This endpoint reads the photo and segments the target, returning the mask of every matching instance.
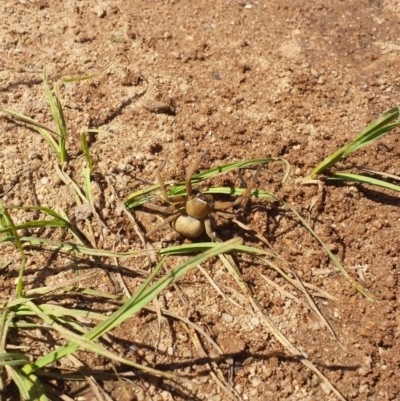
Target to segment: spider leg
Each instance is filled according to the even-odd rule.
[[[176,220],[181,214],[182,213],[177,213],[175,214],[170,216],[164,220],[164,221],[157,225],[147,233],[146,234],[145,236],[148,238],[149,237],[156,232],[165,225],[170,223]]]
[[[174,206],[173,205],[165,207],[151,203],[147,203],[143,204],[143,207],[150,210],[156,211],[162,214],[170,215],[175,211],[177,211],[177,208]]]
[[[234,201],[230,202],[215,202],[214,207],[215,210],[222,210],[230,208],[228,207],[232,207],[242,204],[240,205],[244,208],[245,207],[250,197],[252,189],[256,186],[257,180],[261,168],[261,164],[257,169],[250,184],[247,185],[244,193]],[[243,184],[245,182],[239,172],[239,176]]]
[[[185,180],[186,188],[188,196],[191,196],[193,192],[191,181],[191,179],[194,173],[198,167],[202,159],[209,153],[209,149],[206,149],[203,153],[198,156],[194,161],[187,172],[186,178]]]
[[[214,242],[222,242],[221,238],[217,235],[218,234],[214,231],[212,225],[213,227],[212,221],[210,216],[204,220],[204,225],[206,233],[210,239]]]
[[[252,189],[256,186],[259,173],[261,169],[262,165],[259,165],[249,185],[247,185],[246,189],[242,196],[234,202],[236,207],[236,205],[241,204],[242,208],[246,208],[245,207],[250,197]],[[240,177],[240,173],[239,171],[239,175]]]
[[[164,160],[157,170],[156,173],[157,180],[160,186],[160,190],[163,197],[165,201],[169,202],[173,202],[172,201],[168,195],[168,194],[165,187],[165,183],[163,178],[161,174],[161,171],[164,167],[166,163],[166,160]]]

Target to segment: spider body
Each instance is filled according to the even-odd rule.
[[[212,210],[214,206],[214,200],[212,196],[203,194],[199,190],[193,191],[193,195],[186,201],[185,209],[186,207],[186,213],[190,216],[196,219],[204,219]]]
[[[204,221],[209,218],[209,216],[213,210],[214,206],[214,198],[210,195],[204,194],[197,190],[193,190],[192,196],[188,197],[185,203],[185,212],[179,216],[173,224],[173,228],[180,234],[186,237],[194,239],[200,236],[204,232],[205,226]]]
[[[189,238],[194,239],[200,236],[204,231],[204,222],[189,215],[180,215],[173,224],[174,230],[185,237]]]
[[[232,202],[227,202],[215,201],[212,195],[204,194],[200,191],[192,188],[191,180],[192,176],[203,158],[208,154],[208,149],[196,158],[187,172],[185,182],[186,186],[187,196],[169,196],[166,190],[163,178],[160,174],[164,164],[159,167],[156,174],[162,196],[165,201],[172,205],[168,207],[164,207],[148,203],[144,205],[147,208],[161,212],[161,213],[170,215],[162,224],[157,226],[147,233],[148,238],[166,223],[171,223],[174,230],[185,237],[193,239],[197,238],[205,231],[212,241],[220,241],[212,227],[212,220],[211,214],[240,204],[244,206],[247,202],[255,182],[257,175],[257,171],[250,186],[247,186],[246,191],[238,198]]]

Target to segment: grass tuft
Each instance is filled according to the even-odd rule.
[[[339,149],[325,159],[313,170],[308,178],[304,180],[304,184],[315,183],[316,178],[320,175],[324,173],[339,162],[353,153],[377,140],[387,133],[400,126],[400,107],[398,106],[387,111],[372,122],[350,143]],[[389,183],[389,182],[364,175],[341,172],[336,172],[331,174],[327,174],[326,181],[332,181],[336,180],[357,182],[363,184],[367,184],[384,188],[400,192],[400,186]],[[375,172],[382,175],[384,173]]]

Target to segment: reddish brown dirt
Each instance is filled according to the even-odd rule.
[[[59,2],[25,0],[1,2],[0,105],[50,124],[51,119],[43,92],[42,69],[47,66],[50,80],[97,73],[120,57],[121,61],[106,74],[84,83],[65,84],[60,90],[70,131],[68,149],[71,159],[67,170],[76,181],[81,183],[80,132],[84,127],[104,128],[114,135],[91,137],[91,152],[98,157],[94,191],[99,212],[112,233],[103,242],[96,231],[96,246],[123,252],[142,246],[134,230],[116,205],[110,182],[121,200],[144,185],[142,179],[155,182],[155,169],[166,158],[165,177],[181,180],[191,160],[206,148],[211,149],[201,168],[241,160],[271,156],[285,157],[293,167],[290,182],[280,185],[283,169],[276,164],[261,170],[258,187],[271,191],[293,205],[305,218],[318,188],[300,184],[322,158],[349,141],[382,112],[400,103],[399,4],[393,1],[330,2],[326,0],[262,1],[89,1],[67,0]],[[277,293],[258,274],[262,273],[294,293],[286,283],[261,264],[243,256],[239,261],[242,274],[264,311],[285,334],[324,373],[347,400],[387,401],[400,399],[400,354],[399,275],[400,223],[398,195],[383,190],[355,185],[330,185],[311,211],[310,223],[351,274],[368,288],[380,302],[372,303],[354,291],[348,281],[338,273],[321,248],[287,211],[264,201],[254,201],[249,212],[239,219],[265,236],[301,279],[325,290],[337,300],[314,299],[333,329],[343,348],[324,329],[313,312]],[[226,351],[233,354],[235,366],[232,385],[241,400],[332,400],[337,399],[321,380],[286,351],[249,312],[236,307],[220,297],[199,271],[193,271],[178,283],[180,291],[173,287],[159,298],[160,305],[197,323]],[[159,329],[156,315],[145,312],[113,330],[116,351],[141,363],[193,377],[197,387],[191,392],[156,379],[136,378],[129,382],[99,381],[113,400],[227,400],[186,331],[176,320],[163,318]],[[0,118],[0,181],[3,203],[8,206],[45,205],[85,217],[55,173],[53,155],[41,136],[25,127]],[[60,257],[35,249],[28,253],[27,288],[57,283],[76,274],[73,258]],[[400,146],[396,131],[351,157],[344,165],[356,165],[400,175]],[[14,296],[14,282],[19,266],[19,255],[14,249],[2,247],[2,265],[12,262],[1,279],[3,302]],[[225,293],[242,304],[246,302],[218,260],[203,265]],[[47,384],[75,399],[95,399],[88,386],[54,379]],[[34,359],[47,350],[48,337],[39,330],[15,341],[15,346],[35,347]],[[248,244],[265,247],[237,226],[218,221],[221,237],[243,236]],[[121,292],[102,271],[84,285],[104,291]],[[80,352],[76,357],[93,369],[109,369],[108,361]],[[146,230],[159,221],[152,214],[142,211],[134,213],[141,227]],[[153,239],[183,242],[169,228],[164,228]],[[210,184],[240,185],[237,175],[232,173]],[[122,261],[120,265],[131,270],[148,268],[145,261]],[[138,286],[135,276],[126,272],[122,274],[131,293]],[[75,306],[104,310],[103,304],[88,304],[83,297],[75,300]],[[228,379],[227,362],[216,360],[216,365]],[[15,223],[27,218],[26,214],[14,210]],[[17,400],[15,389],[10,388],[8,400]],[[45,231],[34,234],[57,238]],[[213,356],[204,338],[200,341]],[[134,343],[138,352],[129,351]]]

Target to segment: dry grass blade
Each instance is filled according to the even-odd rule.
[[[235,248],[240,241],[236,239],[219,244],[215,244],[206,251],[193,257],[179,266],[171,270],[169,274],[154,283],[151,287],[146,287],[152,278],[152,275],[134,295],[131,299],[126,302],[122,307],[83,336],[79,336],[57,323],[53,318],[45,313],[37,306],[28,300],[25,304],[29,308],[45,322],[60,333],[70,343],[51,352],[38,360],[33,364],[28,364],[23,367],[24,374],[30,374],[35,370],[45,366],[65,356],[70,354],[80,348],[84,348],[110,359],[133,367],[149,374],[174,380],[187,381],[172,374],[167,372],[161,372],[155,369],[134,363],[116,355],[94,342],[98,338],[102,335],[108,332],[145,306],[169,285],[183,275],[190,269],[210,257],[217,255],[222,252],[226,252]],[[153,273],[154,276],[163,264],[163,259]]]
[[[106,73],[110,70],[121,61],[122,57],[119,57],[107,66],[98,72],[93,74],[80,77],[65,77],[61,78],[61,81],[67,83],[78,82],[92,79],[96,77],[100,77],[102,75]],[[124,56],[124,57],[128,58],[125,56]]]
[[[310,226],[291,205],[287,203],[282,200],[279,200],[285,207],[293,212],[297,218],[302,224],[312,235],[320,244],[324,249],[327,254],[331,260],[342,274],[351,284],[356,290],[372,301],[376,301],[375,297],[370,291],[365,288],[359,283],[351,276],[349,274],[344,268],[336,257],[330,250],[316,233]]]
[[[91,340],[88,335],[78,335],[67,329],[50,316],[42,312],[42,310],[30,301],[26,301],[26,306],[28,307],[48,325],[57,331],[67,340],[74,345],[71,349],[75,350],[82,348],[103,356],[107,358],[132,367],[138,370],[155,376],[173,380],[185,382],[186,384],[190,384],[189,381],[167,372],[162,372],[147,366],[141,365],[119,356],[109,351],[100,345]],[[26,364],[21,370],[24,375],[30,376],[33,369],[38,367],[38,361],[34,364]],[[54,360],[51,353],[44,357],[46,361],[45,365]],[[54,354],[60,354],[61,346]],[[64,356],[68,355],[70,353],[64,353]]]
[[[86,375],[85,378],[96,397],[97,401],[113,401],[111,397],[106,393],[104,391],[100,385],[97,382],[93,375]],[[84,366],[75,356],[69,354],[68,358],[74,365],[78,370],[85,367]]]
[[[196,266],[202,273],[206,278],[212,287],[215,289],[218,294],[228,302],[234,306],[240,309],[243,309],[243,307],[223,293],[223,292],[207,272],[201,265]]]
[[[328,330],[331,334],[333,338],[337,341],[340,346],[344,349],[343,345],[340,343],[334,331],[329,323],[319,310],[317,306],[312,298],[306,289],[302,282],[294,272],[293,273],[298,281],[299,285],[301,286],[303,291],[302,291],[306,298],[309,303],[310,307],[317,315],[322,323]]]
[[[232,386],[226,381],[222,373],[215,362],[206,363],[206,365],[210,371],[211,375],[218,385],[230,399],[238,401],[242,399]],[[182,322],[181,323],[182,326],[189,335],[195,347],[200,358],[205,358],[209,357],[204,350],[202,346],[196,333],[192,331]],[[218,371],[219,375],[216,373]]]
[[[266,276],[260,273],[259,272],[260,277],[262,277],[264,281],[265,281],[272,287],[285,297],[293,301],[298,304],[303,304],[301,305],[307,306],[305,303],[294,295],[284,289]]]
[[[245,293],[254,313],[274,337],[295,357],[307,367],[319,376],[330,389],[337,397],[340,401],[346,401],[345,399],[324,374],[310,361],[297,349],[275,325],[262,311],[262,310],[252,295],[250,290],[247,285],[242,279],[238,268],[230,255],[225,256],[219,255],[220,258],[229,272],[235,280],[241,289],[243,293]]]

